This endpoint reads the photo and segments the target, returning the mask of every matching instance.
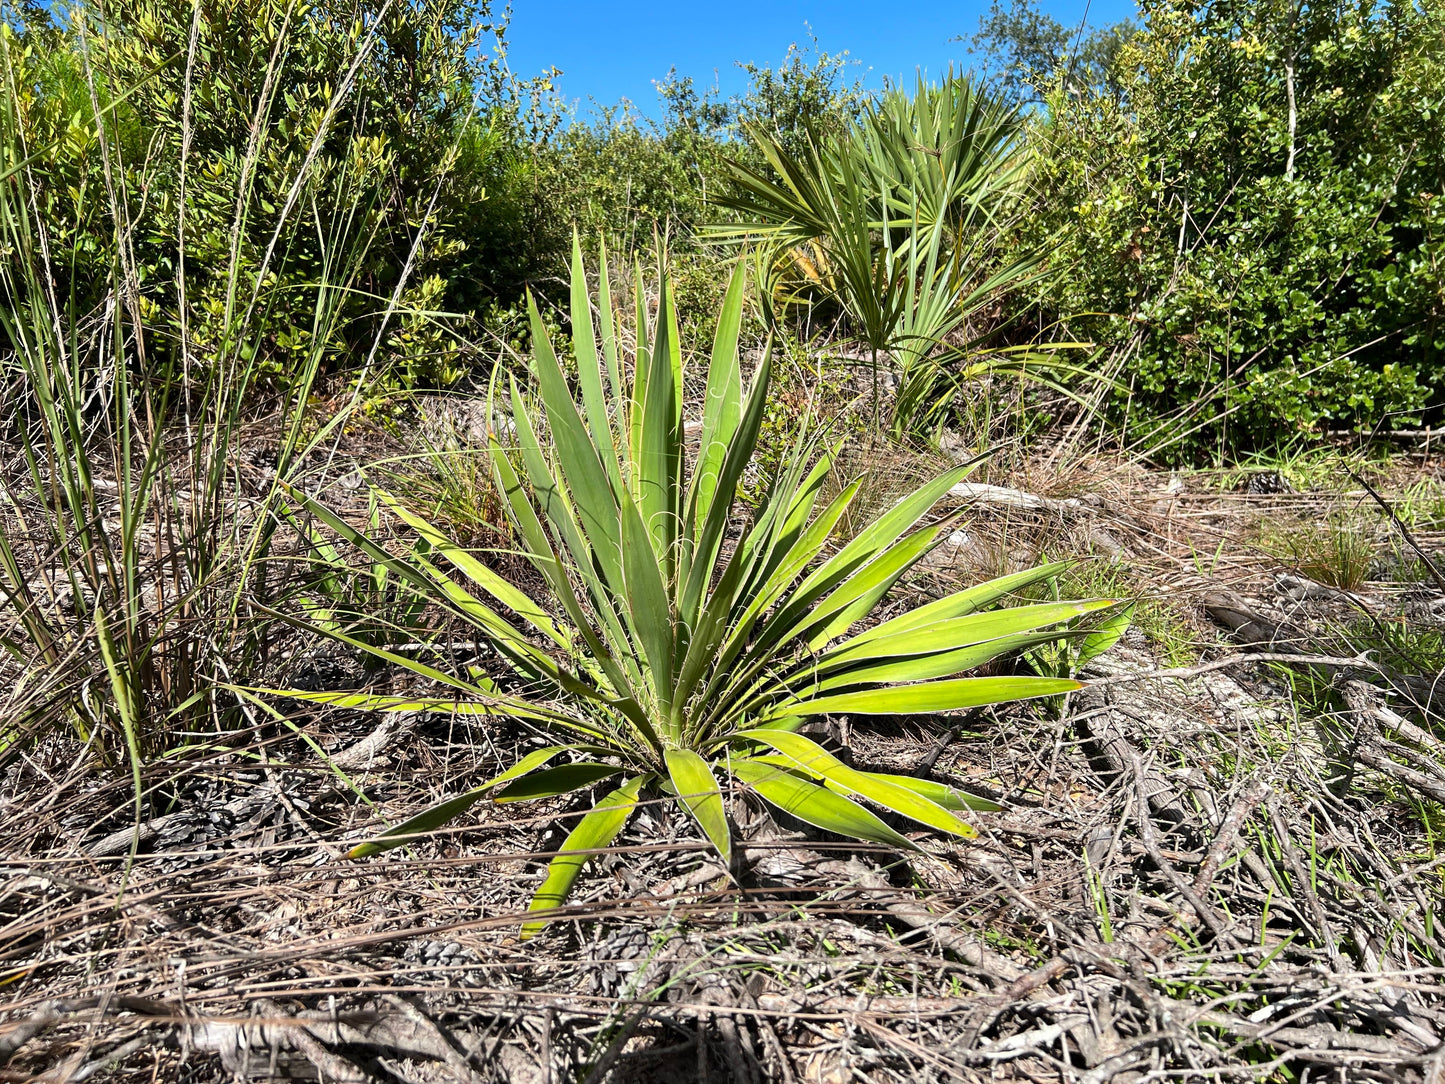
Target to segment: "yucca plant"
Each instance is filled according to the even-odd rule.
[[[667,277],[661,276],[657,317],[649,330],[639,275],[635,354],[629,381],[604,258],[598,295],[600,339],[594,325],[580,249],[573,250],[571,309],[580,405],[531,306],[538,410],[513,380],[507,443],[495,432],[490,445],[493,470],[514,534],[552,594],[545,602],[525,594],[398,501],[388,502],[430,551],[398,558],[319,503],[297,493],[297,504],[473,628],[508,663],[507,675],[467,677],[358,643],[447,692],[424,696],[290,692],[301,699],[379,711],[437,710],[517,719],[555,738],[488,782],[416,816],[350,851],[356,857],[374,854],[437,828],[487,796],[505,802],[562,795],[611,783],[564,841],[531,905],[535,913],[562,905],[590,854],[610,846],[648,789],[678,799],[725,862],[733,850],[722,788],[730,780],[807,823],[850,837],[910,850],[916,845],[876,814],[870,804],[952,836],[975,833],[958,814],[977,801],[933,781],[854,769],[797,729],[809,718],[830,714],[928,714],[1060,693],[1078,687],[1075,681],[1036,677],[956,676],[1004,654],[1058,638],[1058,626],[1108,603],[1058,602],[990,611],[989,606],[1059,570],[1046,566],[971,587],[859,630],[896,583],[950,531],[954,516],[924,521],[972,465],[952,469],[904,498],[840,545],[833,532],[859,492],[859,481],[823,501],[835,458],[800,426],[776,481],[751,515],[735,507],[735,494],[758,438],[769,388],[770,351],[747,382],[738,357],[745,274],[740,266],[729,284],[706,372],[698,450],[689,456],[683,394],[686,374]]]

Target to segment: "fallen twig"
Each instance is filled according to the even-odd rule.
[[[1256,776],[1248,781],[1232,803],[1201,863],[1192,886],[1194,892],[1202,896],[1208,891],[1218,870],[1237,840],[1244,822],[1253,811],[1269,795],[1269,785],[1262,779]]]
[[[1209,927],[1221,944],[1232,948],[1235,944],[1226,924],[1189,884],[1178,871],[1161,854],[1149,804],[1145,772],[1140,758],[1136,752],[1132,757],[1132,765],[1135,776],[1140,833],[1151,860],[1168,879],[1199,920]],[[1168,941],[1167,925],[1151,939],[1150,952],[1157,953]]]
[[[1343,667],[1356,667],[1384,674],[1384,669],[1363,656],[1348,657],[1328,655],[1313,655],[1289,652],[1250,652],[1214,660],[1189,667],[1173,668],[1085,679],[1088,686],[1093,687],[1127,683],[1144,680],[1159,680],[1170,679],[1185,680],[1236,666],[1266,662]]]

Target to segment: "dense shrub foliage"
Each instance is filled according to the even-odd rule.
[[[627,102],[582,117],[558,101],[547,76],[518,82],[505,66],[505,27],[486,0],[407,2],[227,0],[201,6],[121,0],[8,7],[4,42],[24,151],[47,182],[34,193],[61,292],[85,310],[119,246],[137,281],[136,312],[153,324],[152,352],[173,351],[184,333],[199,358],[224,349],[238,309],[253,308],[242,329],[274,382],[312,348],[310,285],[352,267],[344,316],[328,331],[327,364],[379,387],[446,385],[490,362],[462,344],[499,341],[525,349],[524,287],[555,299],[573,226],[627,254],[664,239],[708,300],[727,278],[702,230],[717,220],[736,222],[737,168],[777,180],[765,143],[798,162],[860,122],[871,106],[848,57],[794,47],[777,68],[747,66],[749,90],[728,99],[675,73],[659,85],[662,118],[647,121]],[[1437,410],[1445,275],[1441,267],[1445,158],[1438,132],[1444,96],[1445,7],[1440,0],[1359,0],[1331,6],[1268,0],[1146,0],[1138,21],[1077,34],[1026,0],[993,7],[972,40],[999,91],[1022,104],[1032,207],[997,233],[1002,245],[972,265],[982,281],[1035,252],[1051,253],[1045,275],[1006,296],[999,287],[964,321],[971,343],[1041,346],[1051,340],[1098,343],[1095,367],[1118,381],[1110,415],[1131,445],[1179,458],[1269,446],[1318,430],[1408,424]]]
[[[1075,333],[1118,350],[1128,394],[1117,405],[1140,440],[1174,447],[1266,445],[1315,428],[1370,427],[1394,411],[1397,424],[1429,403],[1438,390],[1445,294],[1445,148],[1439,137],[1445,87],[1445,7],[1436,1],[1330,5],[1167,0],[1145,4],[1146,27],[1124,46],[1113,63],[1117,92],[1073,93],[1057,79],[1037,127],[1040,232],[1058,237],[1056,276],[1044,292],[1044,305]]]
[[[59,287],[94,305],[119,232],[139,286],[141,312],[154,317],[159,342],[176,342],[183,327],[200,355],[213,352],[236,307],[252,300],[235,294],[234,283],[248,284],[256,296],[256,341],[275,374],[286,373],[312,333],[305,287],[364,249],[337,351],[350,352],[376,332],[375,315],[395,293],[404,309],[436,310],[477,239],[471,212],[501,170],[502,110],[475,91],[497,81],[475,50],[492,27],[485,0],[393,4],[379,10],[344,0],[299,7],[269,0],[240,0],[194,7],[140,0],[72,7],[54,21],[35,11],[6,42],[27,151],[44,158],[43,219],[55,264],[69,275]],[[389,343],[424,371],[437,337],[405,315],[393,327]]]
[[[980,21],[979,32],[971,37],[972,50],[979,56],[983,75],[997,92],[1022,102],[1043,104],[1043,93],[1052,83],[1061,81],[1077,92],[1105,90],[1118,94],[1117,60],[1124,44],[1139,30],[1132,20],[1089,30],[1065,26],[1050,14],[1039,9],[1035,0],[1015,0],[1007,7],[995,0]]]
[[[749,129],[766,131],[794,153],[801,153],[810,141],[841,130],[863,111],[867,99],[847,57],[819,50],[815,42],[807,47],[791,46],[777,69],[751,64],[740,65],[749,77],[748,91],[724,99],[715,88],[699,89],[692,78],[672,72],[657,87],[664,114],[659,121],[644,120],[627,102],[602,110],[590,120],[575,117],[551,139],[546,169],[560,207],[572,207],[574,219],[589,235],[604,231],[626,242],[649,241],[654,230],[667,235],[673,247],[690,247],[702,226],[719,212],[712,200],[728,188],[726,162],[738,160],[766,169],[764,158],[743,135]]]

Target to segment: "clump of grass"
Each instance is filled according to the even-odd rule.
[[[1251,452],[1226,463],[1217,462],[1213,469],[1198,472],[1211,479],[1220,490],[1229,491],[1241,489],[1256,475],[1278,475],[1291,491],[1301,493],[1340,493],[1353,487],[1347,471],[1343,469],[1341,454],[1336,448],[1307,446],[1301,438],[1280,449]],[[1370,469],[1386,466],[1388,461],[1376,457],[1383,453],[1378,449],[1370,449],[1367,457],[1354,460],[1358,469]]]
[[[1393,504],[1395,514],[1405,526],[1414,529],[1439,529],[1445,526],[1445,487],[1437,478],[1425,477],[1408,486]]]
[[[414,512],[445,529],[453,540],[466,548],[499,544],[507,538],[505,515],[490,474],[490,459],[487,449],[472,447],[457,431],[454,425],[447,425],[437,434],[420,433],[420,451],[394,462],[383,471],[388,491]]]
[[[1380,520],[1346,510],[1335,510],[1320,519],[1289,518],[1264,520],[1258,528],[1257,544],[1260,550],[1302,576],[1321,584],[1347,591],[1358,591],[1370,578],[1380,537]]]
[[[85,72],[92,110],[76,120],[105,162],[106,193],[87,205],[87,227],[109,242],[109,261],[87,295],[57,289],[68,271],[45,210],[52,179],[25,123],[27,55],[0,26],[0,377],[7,428],[24,456],[5,486],[0,522],[0,643],[24,671],[24,700],[12,701],[0,739],[0,763],[44,735],[67,730],[84,748],[81,762],[131,774],[140,813],[142,765],[196,742],[249,731],[254,724],[235,683],[265,666],[281,631],[270,607],[284,588],[282,566],[271,558],[286,519],[280,498],[311,450],[344,424],[346,410],[318,427],[309,407],[312,390],[343,330],[345,303],[365,281],[370,239],[352,232],[345,213],[329,219],[318,209],[359,207],[367,148],[359,138],[338,146],[348,168],[330,168],[319,153],[348,88],[337,87],[306,159],[276,182],[291,193],[257,271],[231,260],[223,310],[214,313],[187,291],[198,271],[183,238],[175,264],[175,311],[157,317],[129,248],[136,215],[156,171],[197,166],[185,152],[179,163],[131,162],[103,73]],[[306,295],[310,324],[283,383],[270,380],[264,283],[289,238],[299,232],[317,239],[321,256]],[[260,481],[242,466],[239,441],[269,387],[271,417],[267,472]],[[270,128],[258,122],[234,196],[237,231],[264,199],[244,178],[266,161]],[[262,80],[274,100],[257,102],[257,116],[267,116],[282,96],[275,79],[279,48]],[[185,93],[199,78],[195,53],[185,59]],[[221,327],[213,342],[196,333],[202,318]],[[357,66],[374,41],[357,42]]]
[[[1402,673],[1428,675],[1445,673],[1445,631],[1402,616],[1373,620],[1363,617],[1350,623],[1342,636],[1355,654],[1366,651],[1379,663]]]

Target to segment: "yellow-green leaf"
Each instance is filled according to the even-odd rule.
[[[597,802],[568,835],[559,852],[549,864],[547,875],[529,905],[529,912],[549,911],[565,904],[578,875],[593,854],[610,846],[625,825],[637,805],[639,792],[649,776],[639,776],[630,780]],[[545,919],[529,921],[523,925],[521,935],[524,940],[538,933],[547,924]]]
[[[731,859],[731,836],[718,784],[707,762],[694,751],[682,749],[671,749],[666,752],[665,757],[670,779],[677,793],[727,864]]]

